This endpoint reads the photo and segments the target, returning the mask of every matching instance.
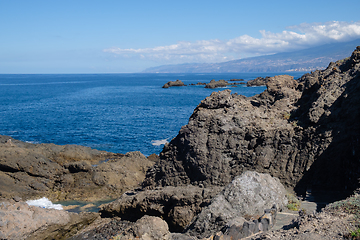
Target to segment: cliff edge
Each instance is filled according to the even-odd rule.
[[[330,63],[325,70],[312,72],[296,80],[286,75],[269,78],[266,84],[268,88],[263,93],[249,98],[239,95],[233,94],[228,90],[213,93],[199,104],[190,118],[188,125],[182,127],[178,134],[163,150],[160,155],[160,161],[148,170],[143,186],[150,189],[157,186],[201,185],[206,187],[226,185],[236,176],[247,170],[268,173],[279,178],[284,185],[302,191],[309,189],[355,190],[358,186],[360,155],[359,127],[360,107],[360,47],[356,47],[350,58]]]

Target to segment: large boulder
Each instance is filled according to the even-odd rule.
[[[278,178],[286,187],[295,187],[299,193],[309,188],[327,190],[354,190],[359,186],[360,166],[360,116],[360,47],[358,47],[348,59],[329,64],[327,69],[310,73],[296,80],[289,76],[278,76],[269,78],[267,82],[267,90],[260,94],[249,98],[233,94],[228,90],[213,93],[199,104],[190,118],[188,124],[181,128],[178,135],[164,148],[160,155],[160,161],[148,171],[143,186],[150,189],[159,186],[203,185],[206,187],[215,185],[222,186],[226,185],[236,176],[247,170],[268,173]]]
[[[144,216],[127,229],[126,229],[120,234],[114,237],[117,239],[122,240],[134,239],[147,240],[167,240],[170,238],[170,234],[168,226],[166,222],[160,218],[159,217],[149,216]]]
[[[235,179],[220,193],[212,199],[211,204],[203,209],[200,214],[196,217],[188,228],[186,232],[197,237],[207,237],[223,228],[228,222],[233,221],[241,222],[240,226],[245,222],[245,218],[252,218],[257,219],[263,214],[265,209],[271,209],[274,205],[278,208],[281,209],[287,204],[286,193],[285,189],[278,179],[272,177],[268,174],[262,174],[255,172],[247,171]]]

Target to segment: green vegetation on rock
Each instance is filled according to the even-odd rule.
[[[297,199],[297,197],[293,194],[288,193],[287,195],[286,193],[287,200],[288,198],[288,203],[286,207],[290,210],[293,211],[299,211],[300,209],[301,204],[299,199]]]

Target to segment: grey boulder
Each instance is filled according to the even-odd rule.
[[[252,171],[247,171],[234,179],[229,185],[225,187],[223,191],[213,198],[210,205],[204,208],[198,216],[191,223],[186,232],[192,236],[203,237],[207,237],[213,233],[219,231],[231,221],[239,221],[240,217],[247,218],[257,218],[262,215],[265,209],[271,209],[275,204],[278,209],[282,209],[287,203],[286,194],[286,190],[277,178],[273,178],[268,174],[263,174]]]

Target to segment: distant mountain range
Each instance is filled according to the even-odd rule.
[[[356,47],[356,46],[360,45],[360,39],[349,42],[337,43],[323,45],[307,49],[290,52],[280,53],[269,55],[247,58],[218,63],[190,63],[171,65],[165,65],[149,68],[143,71],[145,73],[214,73],[237,72],[274,72],[297,71],[309,71],[326,68],[330,62],[336,61],[350,56]]]

